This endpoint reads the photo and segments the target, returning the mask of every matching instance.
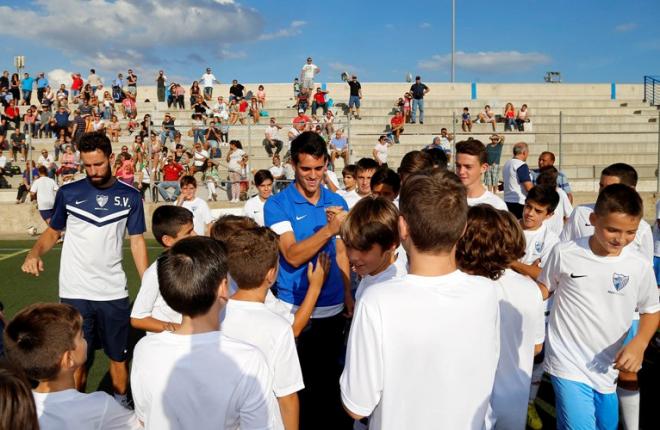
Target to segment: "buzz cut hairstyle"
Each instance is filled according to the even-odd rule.
[[[393,169],[382,167],[377,169],[373,175],[370,182],[370,186],[372,190],[377,185],[384,184],[390,186],[390,187],[396,195],[399,193],[401,186],[401,181],[399,176]]]
[[[619,178],[620,183],[628,186],[633,188],[637,186],[638,180],[638,174],[636,170],[631,165],[624,163],[615,163],[608,166],[601,171],[601,176],[608,176],[615,177]]]
[[[356,203],[341,226],[340,235],[346,246],[363,252],[368,251],[375,245],[380,245],[382,251],[400,245],[398,224],[399,212],[393,203],[383,197],[365,197]]]
[[[257,171],[254,175],[254,183],[256,186],[260,186],[264,181],[269,180],[274,183],[274,178],[272,174],[269,170],[263,169]]]
[[[216,300],[219,287],[222,281],[227,278],[227,252],[223,243],[206,236],[195,236],[180,240],[171,248],[160,256],[157,261],[157,270],[160,293],[167,304],[175,311],[192,318],[205,314],[210,310]]]
[[[414,246],[423,253],[438,254],[450,252],[462,234],[466,225],[468,208],[466,189],[459,179],[454,173],[440,169],[435,169],[431,173],[415,175],[405,181],[402,188],[400,198],[400,212],[407,224],[410,237]]]
[[[485,145],[481,141],[474,139],[469,139],[456,143],[455,147],[456,155],[463,154],[474,156],[478,158],[480,164],[487,164],[487,154]]]
[[[255,228],[260,226],[253,219],[248,217],[235,215],[224,215],[216,220],[211,227],[210,232],[210,237],[218,241],[228,242],[234,234],[241,230]]]
[[[182,227],[189,224],[193,224],[193,213],[184,207],[172,205],[164,205],[156,208],[152,216],[152,233],[160,245],[165,246],[162,239],[166,235],[175,238]]]
[[[79,312],[71,305],[58,303],[37,303],[28,306],[19,312],[7,325],[4,334],[5,351],[9,361],[23,370],[28,378],[38,381],[49,381],[55,379],[61,370],[60,363],[64,352],[75,350],[75,340],[82,328],[82,318]]]
[[[192,185],[195,188],[197,188],[197,182],[193,175],[185,175],[181,177],[180,182],[180,186],[183,187],[188,185]]]
[[[379,167],[378,163],[373,159],[371,158],[364,157],[359,160],[356,164],[356,176],[360,172],[366,171],[369,170],[377,170]]]
[[[84,153],[95,152],[96,150],[100,150],[104,153],[106,157],[110,157],[112,153],[112,147],[111,142],[104,132],[99,131],[95,132],[84,133],[80,139],[78,146],[80,153]]]
[[[229,239],[224,242],[228,252],[228,269],[231,277],[236,283],[239,289],[252,289],[260,287],[264,282],[269,270],[277,268],[279,258],[278,237],[272,230],[266,227],[257,226],[253,228],[239,230],[233,233]]]
[[[329,159],[329,155],[327,149],[327,145],[321,136],[315,132],[307,131],[297,136],[291,143],[291,147],[290,152],[293,163],[297,164],[300,158],[300,154],[307,154],[315,158],[322,158],[326,163]]]
[[[556,191],[556,187],[540,185],[536,185],[527,192],[526,202],[533,202],[539,205],[547,208],[548,215],[554,212],[559,203],[560,199],[558,192]]]
[[[620,183],[610,185],[602,189],[599,194],[594,209],[595,214],[600,217],[604,217],[612,213],[622,213],[626,215],[642,219],[644,213],[643,202],[638,192],[626,184]]]
[[[355,178],[357,173],[357,166],[354,164],[350,164],[345,166],[342,170],[342,177],[347,176],[349,175]]]
[[[468,213],[466,230],[458,242],[456,250],[456,258],[458,266],[464,271],[473,275],[483,276],[493,280],[499,279],[512,262],[517,260],[525,255],[525,240],[523,231],[519,223],[513,215],[507,211],[498,210],[487,204],[480,204],[469,208]]]

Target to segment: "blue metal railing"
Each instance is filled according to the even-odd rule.
[[[644,97],[643,101],[650,103],[651,106],[656,106],[660,105],[660,76],[644,76]]]

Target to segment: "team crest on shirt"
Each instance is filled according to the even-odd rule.
[[[107,195],[97,195],[96,198],[96,202],[100,208],[103,208],[105,206],[109,199]]]
[[[625,288],[629,281],[629,276],[624,275],[622,274],[614,273],[612,276],[613,285],[615,290],[618,292]]]
[[[536,243],[535,241],[535,251],[540,254],[543,248],[543,244],[545,243],[541,242],[537,241]]]

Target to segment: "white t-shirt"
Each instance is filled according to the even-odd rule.
[[[3,169],[5,168],[7,163],[7,159],[6,156],[2,155],[1,157],[0,155],[0,168]]]
[[[274,166],[274,165],[270,167],[269,170],[273,176],[276,179],[284,175],[284,169],[282,165],[278,166]]]
[[[229,161],[228,166],[230,171],[240,173],[243,169],[240,163],[245,153],[242,149],[237,149],[231,153],[229,157]]]
[[[631,325],[634,311],[637,306],[640,313],[652,313],[660,311],[655,276],[647,258],[631,246],[624,247],[619,256],[597,256],[590,250],[589,237],[570,242],[562,243],[554,247],[538,280],[554,293],[554,303],[550,315],[545,357],[546,371],[554,376],[587,384],[600,393],[615,393],[618,372],[613,366],[615,356],[622,346]]]
[[[262,201],[259,195],[257,195],[247,200],[243,209],[242,215],[251,218],[261,226],[265,226],[264,217],[264,209],[265,201]]]
[[[381,144],[379,141],[374,147],[375,152],[376,150],[376,155],[378,156],[378,160],[376,160],[382,163],[387,163],[388,155],[388,145],[386,144]]]
[[[541,267],[543,267],[553,247],[559,242],[559,238],[543,223],[537,230],[523,230],[526,243],[525,256],[520,261],[525,264],[531,264],[539,258],[541,261]]]
[[[531,181],[528,167],[525,162],[519,159],[513,158],[505,163],[502,170],[504,193],[504,202],[524,204],[527,196],[527,191],[522,187],[521,180],[526,181]]]
[[[384,271],[373,276],[368,274],[362,277],[355,294],[356,301],[360,299],[366,289],[375,284],[381,283],[392,279],[401,277],[407,274],[407,270],[403,269],[403,265],[394,263],[388,266]]]
[[[95,429],[112,430],[128,430],[133,429],[137,430],[142,428],[134,412],[126,409],[117,403],[111,396],[104,392],[82,393],[74,389],[69,389],[61,391],[48,393],[33,392],[34,399],[40,428],[45,429],[87,430]]]
[[[270,125],[266,127],[265,132],[265,136],[271,137],[269,139],[276,140],[278,139],[278,134],[279,128],[275,126],[270,126]]]
[[[182,321],[182,315],[170,308],[165,301],[160,293],[157,272],[157,261],[155,261],[144,272],[141,285],[131,311],[131,318],[142,319],[147,317],[151,317],[162,321],[180,324]],[[147,332],[147,336],[154,333]]]
[[[189,210],[193,213],[193,224],[194,230],[197,235],[206,235],[206,228],[213,220],[212,215],[207,203],[203,199],[196,197],[190,201],[184,201],[182,204],[183,207]]]
[[[238,340],[229,338],[219,331],[191,335],[181,335],[168,332],[159,333],[143,338],[136,344],[131,372],[131,382],[136,414],[147,430],[190,429],[274,429],[273,412],[272,377],[263,353],[253,346]]]
[[[357,305],[349,337],[345,368],[340,379],[342,401],[349,410],[363,416],[370,416],[370,430],[390,430],[435,428],[483,430],[499,355],[499,311],[497,289],[492,281],[456,271],[445,276],[431,277],[409,275],[382,283],[365,291]]]
[[[218,81],[212,73],[206,73],[202,75],[201,79],[201,83],[203,87],[212,87],[214,82],[214,81]]]
[[[559,203],[552,216],[544,221],[544,224],[554,233],[559,237],[561,234],[564,227],[564,218],[568,218],[574,210],[565,191],[557,186],[556,190],[560,198]]]
[[[484,192],[481,196],[473,198],[468,197],[467,200],[468,206],[475,206],[479,204],[488,204],[496,209],[501,210],[508,210],[506,205],[504,201],[499,197],[484,188]]]
[[[562,242],[574,241],[582,237],[592,236],[594,233],[594,229],[589,219],[591,214],[594,210],[595,203],[587,205],[582,205],[575,207],[569,219],[566,223],[560,236]],[[647,257],[648,261],[652,262],[654,253],[654,244],[653,235],[650,225],[643,219],[641,219],[639,225],[633,244],[637,250]]]
[[[221,330],[226,336],[243,341],[258,348],[264,355],[270,369],[273,374],[273,392],[276,397],[283,397],[296,392],[304,388],[302,374],[297,354],[295,341],[291,325],[287,320],[269,310],[263,303],[242,301],[230,299],[227,304],[223,320],[221,324]],[[278,408],[274,408],[276,427],[283,428],[281,413]]]
[[[56,193],[59,187],[55,181],[47,176],[36,178],[32,184],[30,191],[32,193],[36,193],[37,197],[37,205],[39,210],[49,210],[53,208],[55,200]]]
[[[496,281],[500,298],[500,353],[491,400],[492,414],[491,420],[498,429],[524,429],[525,425],[534,356],[534,346],[543,343],[545,335],[544,310],[542,295],[537,285],[533,280],[508,268],[502,277]]]
[[[204,149],[200,150],[202,151],[195,151],[193,156],[194,164],[194,165],[198,167],[202,167],[205,163],[206,161],[209,157],[209,152]]]
[[[316,65],[312,64],[306,64],[302,66],[302,76],[303,80],[313,80],[319,69]]]
[[[352,209],[358,201],[362,199],[362,197],[357,193],[356,189],[350,190],[352,191],[338,190],[337,192],[346,202],[350,210],[351,209]]]
[[[658,226],[657,220],[660,219],[660,199],[656,204],[656,221],[653,226],[652,230],[654,243],[654,256],[660,257],[660,230]]]

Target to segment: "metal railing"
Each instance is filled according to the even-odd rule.
[[[648,76],[644,76],[644,97],[643,101],[650,103],[651,106],[660,106],[660,76],[650,76],[646,75]]]

